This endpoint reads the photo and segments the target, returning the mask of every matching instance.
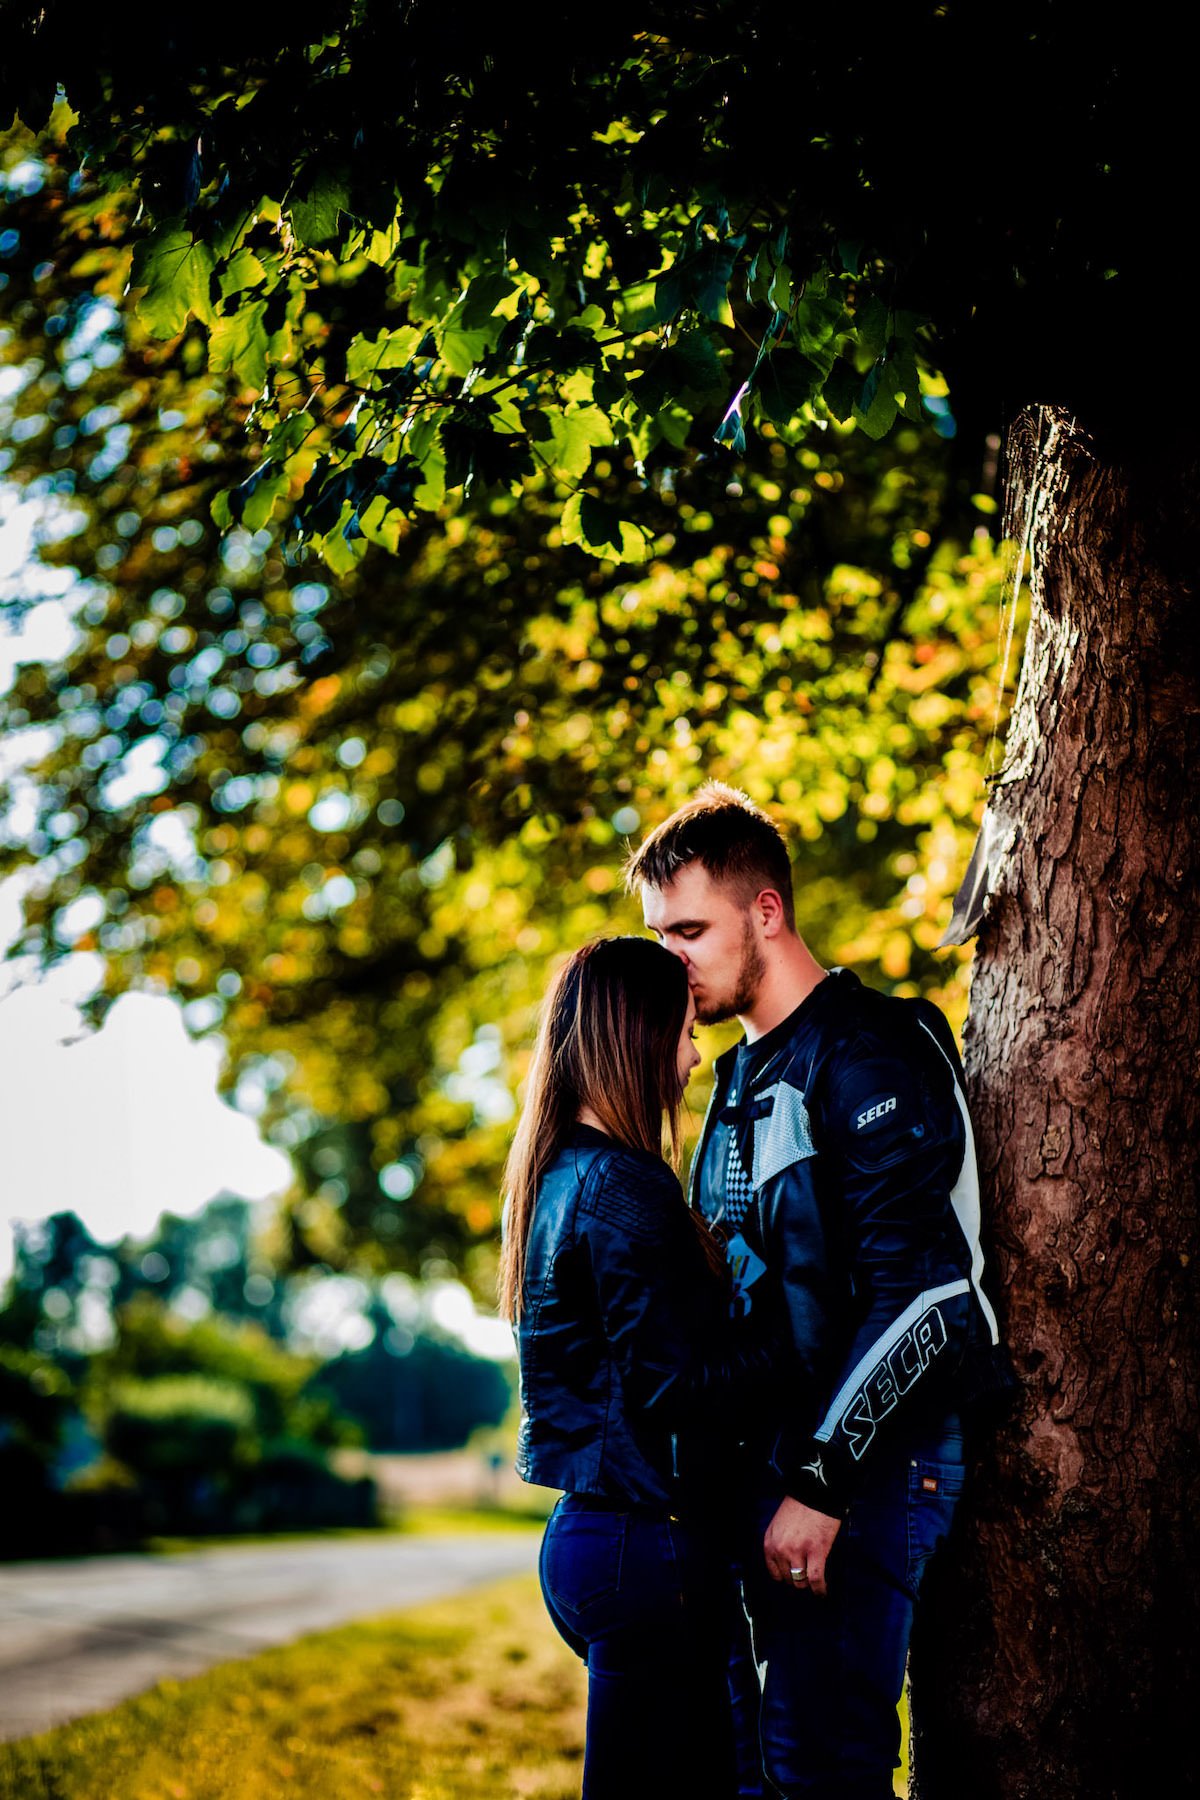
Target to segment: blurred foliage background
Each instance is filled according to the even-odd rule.
[[[241,471],[255,392],[210,371],[196,326],[154,342],[118,306],[128,267],[130,204],[19,131],[0,141],[0,482],[37,516],[37,549],[76,628],[61,660],[23,664],[0,707],[11,777],[0,817],[0,873],[25,880],[24,926],[10,954],[41,967],[82,949],[100,952],[106,973],[93,1016],[131,987],[177,995],[191,1030],[221,1035],[228,1093],[293,1160],[293,1188],[265,1225],[210,1208],[200,1224],[165,1217],[155,1245],[70,1245],[70,1209],[25,1239],[0,1331],[6,1388],[21,1395],[28,1457],[73,1407],[105,1455],[165,1494],[174,1472],[151,1464],[163,1428],[238,1493],[252,1464],[324,1452],[357,1425],[373,1441],[405,1442],[401,1400],[386,1427],[369,1416],[377,1375],[350,1364],[371,1346],[425,1343],[444,1387],[451,1346],[421,1324],[418,1283],[459,1277],[486,1299],[495,1275],[499,1177],[540,997],[556,957],[591,935],[641,927],[620,883],[626,846],[705,778],[729,780],[772,810],[794,842],[799,927],[822,961],[851,963],[876,986],[931,995],[962,1023],[970,952],[937,950],[999,756],[1024,619],[994,527],[997,439],[959,431],[946,394],[927,379],[921,413],[882,442],[830,422],[797,448],[764,426],[736,466],[723,450],[648,479],[615,453],[591,469],[614,504],[635,489],[654,547],[634,569],[562,542],[563,487],[546,474],[398,526],[394,554],[371,543],[338,574],[248,505],[232,530],[213,523],[212,500]],[[372,1337],[312,1381],[321,1357],[297,1361],[296,1296],[331,1277],[355,1282]],[[88,1353],[76,1313],[101,1281],[110,1342]],[[35,583],[3,598],[14,623],[46,591]],[[475,1422],[496,1412],[496,1392],[466,1404]],[[222,1234],[237,1255],[211,1256]]]
[[[14,1273],[0,1311],[0,1473],[6,1497],[5,1554],[128,1544],[156,1534],[205,1534],[381,1523],[380,1496],[360,1455],[349,1470],[337,1453],[347,1448],[386,1453],[456,1450],[474,1436],[484,1457],[494,1457],[495,1431],[511,1408],[514,1384],[505,1364],[471,1352],[441,1323],[420,1285],[399,1274],[381,1280],[310,1273],[281,1277],[258,1244],[251,1205],[224,1195],[190,1219],[166,1213],[150,1240],[101,1245],[73,1212],[18,1226]]]

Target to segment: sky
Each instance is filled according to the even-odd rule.
[[[100,1032],[87,1028],[78,1005],[99,984],[99,958],[77,954],[40,981],[26,981],[0,999],[0,1130],[3,1146],[0,1197],[0,1277],[11,1272],[11,1221],[73,1209],[102,1243],[127,1234],[150,1236],[163,1209],[191,1215],[223,1189],[253,1200],[283,1192],[291,1178],[287,1157],[261,1141],[255,1123],[222,1101],[215,1088],[223,1050],[217,1039],[192,1040],[176,1003],[166,997],[132,993],[117,1000]],[[0,924],[10,923],[14,904],[11,881],[0,886]]]

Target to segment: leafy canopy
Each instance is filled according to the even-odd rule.
[[[8,481],[45,512],[43,559],[68,580],[77,636],[60,658],[22,666],[0,717],[17,770],[0,828],[0,873],[28,870],[24,950],[45,961],[83,947],[104,956],[108,998],[131,986],[176,992],[194,1030],[219,1028],[229,1049],[228,1084],[298,1168],[277,1253],[285,1264],[363,1262],[488,1281],[500,1169],[536,1005],[555,957],[590,935],[638,924],[619,887],[624,844],[708,774],[744,785],[788,820],[798,847],[800,926],[820,956],[853,961],[878,982],[937,994],[957,1018],[965,1006],[965,957],[933,955],[979,812],[1003,683],[1002,562],[987,532],[995,501],[974,491],[977,449],[905,428],[882,442],[833,426],[796,449],[761,434],[702,506],[693,484],[662,482],[639,497],[654,549],[644,565],[622,571],[561,542],[555,483],[480,495],[406,527],[394,555],[371,543],[355,568],[335,577],[285,544],[281,520],[219,529],[210,506],[241,454],[241,402],[209,368],[194,332],[161,342],[116,310],[128,225],[118,201],[48,160],[7,208],[0,305],[0,452]],[[594,487],[614,510],[628,503],[637,478],[615,466]]]
[[[1173,227],[1159,174],[1168,130],[1191,166],[1165,70],[1151,83],[1135,45],[1115,56],[1079,8],[1049,0],[1013,5],[986,35],[977,8],[909,0],[868,12],[713,0],[685,6],[606,4],[569,29],[548,5],[462,14],[440,0],[328,0],[317,6],[136,7],[118,34],[102,10],[58,0],[20,0],[6,11],[7,66],[0,102],[40,129],[60,84],[73,115],[70,148],[113,189],[135,193],[141,226],[123,269],[132,308],[152,336],[199,333],[210,364],[255,397],[250,427],[259,458],[215,499],[217,524],[260,529],[277,509],[345,573],[373,542],[394,551],[402,520],[460,494],[550,478],[563,541],[620,563],[646,559],[653,540],[638,494],[609,495],[604,472],[628,453],[646,484],[712,460],[715,440],[741,453],[751,426],[794,441],[817,423],[852,421],[877,438],[902,414],[915,423],[938,368],[961,377],[972,405],[1051,400],[1082,406],[1114,393],[1112,343],[1129,329]]]

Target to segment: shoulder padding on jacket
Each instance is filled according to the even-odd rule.
[[[664,1213],[667,1208],[684,1209],[685,1204],[678,1179],[667,1165],[647,1155],[621,1149],[604,1152],[587,1182],[579,1202],[579,1213],[599,1218],[625,1234],[648,1242],[656,1239],[662,1234]]]

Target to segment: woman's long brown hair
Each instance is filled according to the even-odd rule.
[[[687,1011],[688,985],[683,962],[650,939],[627,936],[598,940],[577,950],[557,974],[547,995],[527,1083],[525,1105],[504,1173],[506,1197],[500,1277],[500,1304],[503,1315],[514,1322],[520,1315],[527,1240],[538,1184],[586,1105],[595,1115],[605,1133],[622,1145],[662,1157],[665,1115],[673,1165],[678,1164],[681,1090],[677,1069],[678,1045]]]

